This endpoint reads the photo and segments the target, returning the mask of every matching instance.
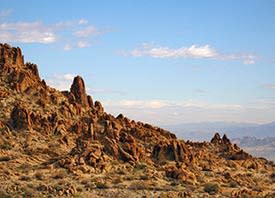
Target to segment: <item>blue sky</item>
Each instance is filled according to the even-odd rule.
[[[85,79],[87,90],[95,100],[100,100],[107,111],[115,114],[122,112],[131,118],[162,125],[189,122],[218,121],[251,122],[262,123],[274,121],[275,115],[275,11],[275,1],[246,0],[240,1],[144,1],[68,1],[62,0],[56,1],[0,0],[0,42],[6,42],[22,48],[26,59],[39,65],[40,75],[50,85],[60,89],[69,89],[73,76],[80,75]]]

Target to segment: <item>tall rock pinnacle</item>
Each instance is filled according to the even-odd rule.
[[[74,95],[76,102],[80,104],[85,107],[88,107],[89,105],[87,96],[84,82],[82,78],[83,77],[77,76],[76,76],[73,81],[73,83],[71,87],[70,92]]]

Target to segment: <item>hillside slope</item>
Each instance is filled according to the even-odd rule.
[[[0,178],[1,196],[45,197],[54,196],[99,197],[194,197],[218,194],[224,197],[237,197],[243,195],[251,197],[261,196],[274,197],[275,182],[275,167],[273,163],[266,160],[253,157],[232,143],[225,135],[221,138],[217,133],[210,142],[192,142],[177,139],[175,135],[161,128],[132,120],[120,114],[116,117],[105,112],[100,102],[93,101],[92,97],[86,94],[84,80],[79,76],[75,77],[70,90],[61,92],[48,86],[45,81],[40,79],[37,65],[30,63],[25,63],[20,48],[14,48],[6,44],[0,44]]]

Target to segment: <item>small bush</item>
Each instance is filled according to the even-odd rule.
[[[64,170],[62,171],[60,171],[52,178],[57,179],[62,179],[66,177],[67,176],[67,172]]]
[[[229,187],[233,188],[237,188],[238,187],[238,183],[235,181],[230,181],[229,183]]]
[[[44,175],[40,172],[38,172],[35,174],[35,178],[39,180],[43,180],[44,179]]]
[[[31,177],[29,176],[24,176],[26,175],[22,176],[21,175],[20,180],[25,181],[31,181]]]
[[[136,169],[134,170],[142,170],[146,169],[147,165],[143,163],[137,163],[134,168]]]
[[[100,189],[105,189],[110,188],[108,187],[110,186],[105,183],[101,182],[97,182],[96,185],[97,188]]]
[[[149,180],[150,179],[149,176],[145,175],[141,175],[140,178],[142,180]]]
[[[0,149],[7,150],[11,150],[13,147],[12,146],[8,141],[4,141],[0,146]]]
[[[213,183],[207,183],[206,185],[205,183],[204,190],[204,191],[210,194],[210,195],[214,195],[214,194],[218,193],[219,189],[219,186],[217,184]]]

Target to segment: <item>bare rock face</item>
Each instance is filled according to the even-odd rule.
[[[10,66],[16,66],[20,67],[20,66],[24,65],[24,58],[22,54],[21,49],[17,47],[17,48],[12,47],[7,44],[0,44],[0,68],[2,69],[6,68]]]
[[[167,160],[181,162],[188,162],[192,160],[194,158],[185,144],[184,142],[177,140],[170,140],[172,141],[164,142],[160,142],[160,143],[155,145],[153,149],[152,157],[157,160],[160,161],[165,161]]]
[[[80,76],[76,76],[73,81],[73,83],[71,87],[70,92],[74,95],[76,102],[84,107],[88,107],[89,105],[89,104],[86,92],[85,85],[83,80]]]
[[[31,122],[31,118],[29,113],[26,108],[20,107],[19,105],[14,107],[11,113],[11,122],[14,129],[28,129],[30,128],[32,124]]]

